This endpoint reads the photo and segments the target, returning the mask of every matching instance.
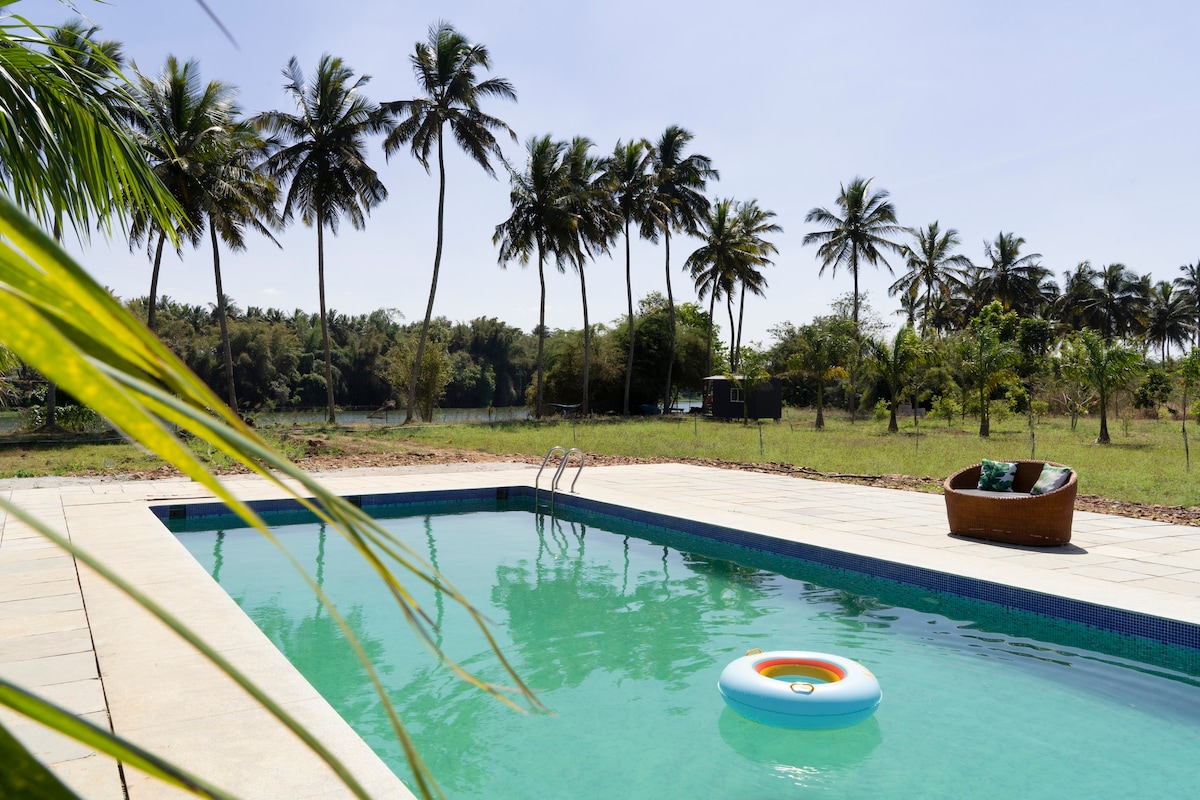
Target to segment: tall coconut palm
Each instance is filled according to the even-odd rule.
[[[115,40],[96,40],[99,28],[76,19],[55,28],[49,33],[48,52],[55,65],[72,75],[79,90],[99,101],[115,117],[121,117],[128,113],[126,94],[113,90],[113,78],[124,65],[123,45]],[[63,186],[52,186],[54,217],[52,224],[52,235],[56,242],[62,242],[65,199]],[[44,427],[51,430],[57,427],[57,387],[53,381],[47,381],[46,408]]]
[[[847,185],[842,185],[837,202],[841,216],[824,208],[812,208],[804,221],[824,225],[827,229],[808,233],[803,240],[803,245],[818,244],[818,256],[821,260],[820,276],[829,268],[835,277],[838,267],[850,270],[854,282],[851,320],[857,325],[860,305],[859,276],[861,265],[877,266],[881,263],[892,273],[892,268],[884,256],[884,249],[901,254],[903,246],[888,238],[906,230],[897,223],[895,209],[886,190],[871,193],[870,186],[872,179],[856,177]]]
[[[206,226],[212,246],[217,314],[220,329],[230,407],[236,409],[237,405],[220,261],[219,240],[236,250],[245,249],[245,228],[256,230],[274,240],[268,227],[275,224],[274,204],[277,193],[275,185],[259,167],[266,147],[251,124],[241,119],[234,98],[237,91],[228,84],[214,80],[202,86],[197,63],[191,60],[182,65],[171,55],[157,79],[139,76],[137,101],[145,113],[132,116],[131,125],[156,174],[178,202],[183,214],[170,232],[159,225],[143,209],[135,209],[130,241],[136,242],[143,238],[157,240],[148,309],[148,324],[153,328],[158,277],[163,247],[168,237],[200,246]]]
[[[1182,276],[1175,279],[1174,283],[1191,297],[1193,309],[1193,345],[1200,349],[1200,259],[1194,264],[1184,264],[1179,267]]]
[[[460,147],[490,175],[496,174],[490,162],[492,155],[501,156],[493,131],[507,132],[515,142],[516,134],[502,121],[481,111],[478,105],[481,99],[492,97],[516,101],[516,94],[511,84],[503,78],[477,79],[478,69],[490,70],[490,56],[485,45],[472,43],[447,22],[439,21],[429,28],[427,41],[416,43],[414,52],[408,57],[423,97],[382,104],[384,110],[396,117],[396,124],[383,143],[387,157],[408,143],[412,154],[428,172],[430,152],[436,147],[439,178],[436,246],[430,292],[409,382],[405,423],[411,422],[414,414],[417,381],[431,322],[443,250],[445,188],[444,135],[447,124]]]
[[[496,226],[493,241],[499,248],[499,262],[502,267],[514,260],[525,266],[535,256],[538,268],[540,293],[534,416],[542,417],[544,389],[545,292],[545,260],[551,257],[561,264],[573,250],[573,223],[571,211],[566,201],[572,191],[569,166],[564,157],[567,147],[566,143],[555,141],[547,136],[532,137],[527,144],[527,160],[523,171],[510,170],[510,201],[513,211],[508,219]]]
[[[266,236],[278,245],[267,226],[278,227],[279,223],[275,209],[278,188],[261,167],[267,146],[250,122],[236,119],[210,141],[203,156],[203,172],[199,180],[203,190],[201,201],[207,222],[212,249],[217,302],[217,317],[222,343],[230,408],[237,409],[233,364],[227,318],[228,306],[222,283],[219,242],[223,242],[234,251],[245,250],[245,229],[249,228]]]
[[[716,301],[732,295],[735,290],[735,262],[752,258],[739,228],[735,202],[731,197],[718,200],[711,205],[702,225],[703,243],[685,261],[685,266],[693,280],[699,299],[709,298],[707,347],[706,356],[706,374],[712,375],[712,336]]]
[[[664,414],[670,410],[672,398],[672,373],[675,357],[676,325],[670,266],[670,238],[672,232],[696,233],[700,223],[710,204],[703,194],[708,180],[719,180],[719,172],[712,167],[709,157],[699,154],[684,155],[693,138],[693,133],[673,124],[667,128],[653,147],[651,166],[654,199],[662,208],[660,228],[664,238],[669,331],[663,409]]]
[[[973,266],[966,256],[952,252],[960,243],[958,231],[952,228],[942,232],[936,220],[926,227],[910,231],[914,239],[913,244],[903,245],[902,251],[908,271],[897,279],[889,289],[889,295],[908,294],[923,301],[923,312],[921,316],[921,329],[923,333],[929,324],[933,299],[938,296],[948,297],[963,286],[963,274]],[[918,295],[918,287],[924,288],[923,294]]]
[[[650,174],[653,148],[646,139],[632,139],[627,142],[618,141],[612,154],[603,163],[604,175],[621,221],[625,242],[625,272],[627,299],[628,348],[622,410],[624,416],[629,416],[629,400],[633,372],[635,336],[630,246],[630,228],[636,224],[641,237],[657,243],[663,212],[661,204],[656,201]]]
[[[1159,281],[1150,292],[1145,331],[1149,342],[1159,345],[1162,364],[1167,365],[1171,345],[1184,348],[1193,332],[1196,311],[1192,297],[1184,291],[1177,291],[1177,285],[1164,281]]]
[[[333,376],[325,294],[324,232],[327,227],[336,236],[341,216],[347,217],[355,229],[363,229],[369,210],[387,198],[387,190],[366,160],[365,138],[389,130],[384,112],[359,92],[371,78],[366,75],[356,78],[352,70],[339,58],[323,54],[311,79],[307,80],[294,56],[282,71],[288,82],[284,88],[296,106],[295,115],[280,111],[265,112],[256,118],[258,126],[272,136],[278,147],[266,164],[276,180],[291,181],[283,205],[283,222],[289,222],[298,211],[303,224],[316,227],[320,315],[325,362],[328,422],[336,422]]]
[[[740,289],[735,357],[735,364],[740,361],[740,348],[743,328],[745,295],[747,291],[758,296],[763,296],[767,285],[766,278],[758,268],[774,263],[770,257],[778,252],[774,244],[765,238],[768,234],[783,233],[782,227],[771,221],[776,217],[775,212],[760,208],[755,199],[737,204],[737,226],[740,232],[740,236],[752,257],[748,260],[734,265],[734,277]]]
[[[1149,304],[1150,285],[1148,276],[1138,276],[1122,264],[1114,263],[1094,273],[1094,289],[1090,296],[1083,299],[1081,309],[1089,326],[1099,331],[1106,342],[1110,342],[1115,338],[1141,333],[1144,328],[1146,314]]]
[[[114,220],[128,220],[132,207],[147,208],[167,228],[179,207],[147,167],[141,152],[120,119],[120,111],[134,106],[127,83],[108,79],[119,66],[109,56],[117,54],[115,45],[91,41],[91,29],[72,24],[66,33],[58,33],[52,28],[22,30],[20,24],[4,25],[0,57],[0,102],[5,122],[0,128],[0,179],[8,196],[49,229],[56,220],[68,222],[84,237],[97,222],[108,228]]]
[[[169,56],[162,71],[154,79],[138,73],[135,101],[141,112],[130,117],[131,127],[154,172],[175,199],[183,213],[170,229],[164,228],[144,209],[136,208],[130,234],[131,248],[145,241],[154,252],[147,311],[147,326],[155,330],[158,301],[157,293],[163,249],[168,238],[198,246],[203,236],[204,215],[199,184],[203,157],[212,139],[233,120],[234,87],[219,81],[211,81],[202,87],[198,64],[193,60],[180,65],[175,56]]]
[[[1097,272],[1087,260],[1078,263],[1074,270],[1062,272],[1063,286],[1056,305],[1055,317],[1064,328],[1073,331],[1077,331],[1088,325],[1086,307],[1096,293]]]
[[[993,300],[999,301],[1005,310],[1012,310],[1025,316],[1037,305],[1041,295],[1041,287],[1049,272],[1040,265],[1041,253],[1020,255],[1020,247],[1026,243],[1023,238],[1001,231],[994,242],[984,244],[985,263],[979,265],[978,290],[984,303]]]
[[[588,138],[580,136],[573,139],[564,152],[565,167],[567,171],[568,191],[562,202],[571,215],[570,226],[570,249],[558,263],[561,272],[567,263],[574,267],[580,278],[583,314],[583,372],[581,412],[585,416],[590,413],[590,375],[591,335],[586,287],[585,263],[597,255],[608,251],[618,232],[621,221],[608,188],[601,161],[590,154],[592,143]]]

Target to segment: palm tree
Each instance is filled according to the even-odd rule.
[[[115,40],[95,40],[100,28],[76,18],[50,31],[48,51],[57,66],[69,71],[74,77],[75,83],[82,92],[98,100],[115,117],[124,118],[129,112],[127,95],[112,90],[114,77],[124,65],[123,45]],[[55,216],[52,233],[56,241],[62,241],[62,199],[55,198]],[[59,187],[52,187],[52,191],[59,193]]]
[[[718,200],[711,205],[702,224],[704,243],[685,260],[685,266],[693,280],[699,299],[709,298],[709,322],[706,357],[706,374],[712,375],[712,337],[715,302],[719,299],[731,296],[735,289],[735,262],[748,259],[752,257],[741,234],[734,200],[726,198]],[[731,336],[734,331],[731,313]],[[731,365],[731,369],[736,372],[736,365]],[[734,354],[731,341],[731,359]]]
[[[1096,293],[1096,281],[1098,274],[1088,260],[1079,263],[1073,271],[1064,271],[1062,275],[1063,279],[1063,290],[1058,299],[1055,318],[1066,328],[1075,332],[1088,325],[1085,307],[1091,302]]]
[[[1185,264],[1179,267],[1179,271],[1184,274],[1175,280],[1175,284],[1191,296],[1194,313],[1194,346],[1200,348],[1200,259],[1194,264]]]
[[[1194,329],[1195,309],[1191,295],[1181,291],[1176,291],[1177,285],[1164,281],[1159,281],[1151,291],[1147,315],[1146,334],[1149,341],[1160,346],[1161,358],[1163,365],[1167,363],[1170,346],[1175,345],[1183,349]]]
[[[1137,373],[1142,360],[1136,351],[1118,343],[1108,342],[1091,329],[1085,328],[1078,333],[1068,345],[1069,349],[1074,351],[1073,357],[1064,358],[1064,368],[1075,377],[1096,390],[1099,398],[1100,418],[1100,430],[1097,443],[1107,444],[1111,443],[1107,423],[1107,400],[1113,390],[1128,382]]]
[[[822,264],[819,276],[829,267],[834,277],[839,267],[846,268],[851,272],[854,283],[851,320],[857,325],[860,304],[859,277],[860,265],[864,263],[875,267],[881,262],[891,274],[892,269],[881,251],[885,249],[902,254],[903,247],[887,237],[906,230],[897,224],[894,206],[887,199],[890,195],[885,189],[872,193],[869,188],[872,180],[856,177],[847,185],[842,186],[837,202],[841,216],[823,208],[812,208],[806,216],[805,221],[825,225],[828,229],[809,233],[804,237],[803,245],[816,244]]]
[[[1150,288],[1148,276],[1138,276],[1122,264],[1114,263],[1095,273],[1093,294],[1082,301],[1081,308],[1088,326],[1097,329],[1108,343],[1115,338],[1140,333],[1144,326],[1145,315],[1148,309]]]
[[[412,154],[428,172],[430,154],[436,144],[439,179],[437,238],[430,292],[409,382],[405,423],[412,422],[416,398],[416,386],[432,316],[443,250],[445,188],[444,135],[447,124],[460,147],[491,176],[496,175],[489,160],[493,154],[502,157],[493,131],[505,131],[516,141],[516,134],[502,121],[479,110],[479,100],[490,97],[517,100],[512,84],[503,78],[477,79],[476,69],[490,70],[490,57],[486,46],[472,43],[447,22],[440,21],[429,28],[427,41],[416,43],[410,62],[423,96],[414,99],[384,103],[383,109],[396,117],[396,125],[383,142],[387,157],[408,143]]]
[[[291,58],[282,73],[289,81],[285,88],[298,108],[295,115],[276,110],[257,116],[256,123],[273,137],[279,148],[268,160],[267,166],[275,179],[291,181],[283,205],[283,222],[289,222],[298,211],[304,224],[317,227],[319,302],[327,388],[327,421],[336,422],[332,365],[325,296],[324,232],[326,227],[336,236],[340,218],[345,215],[355,229],[362,229],[369,210],[387,198],[387,191],[377,174],[366,162],[365,137],[387,131],[387,120],[380,108],[360,94],[360,90],[370,79],[366,74],[356,79],[352,70],[339,58],[323,54],[311,81],[307,81],[295,57]]]
[[[203,236],[203,209],[200,203],[199,175],[203,153],[209,142],[232,118],[234,88],[220,81],[211,81],[201,89],[198,63],[189,60],[181,68],[175,56],[169,56],[161,73],[154,80],[138,73],[135,100],[141,112],[131,117],[131,127],[154,172],[184,212],[170,229],[161,226],[143,209],[136,207],[130,233],[131,249],[145,239],[148,246],[154,242],[153,264],[147,308],[147,326],[155,330],[158,301],[157,292],[163,248],[168,238],[198,246]]]
[[[48,228],[65,219],[84,237],[96,221],[108,227],[114,217],[127,222],[131,208],[146,208],[167,228],[180,209],[146,165],[138,146],[120,120],[125,110],[135,107],[128,85],[115,76],[118,65],[109,56],[120,54],[114,43],[92,43],[89,28],[80,42],[80,26],[69,25],[70,31],[56,34],[53,28],[20,30],[19,25],[7,25],[3,31],[0,52],[0,108],[4,109],[5,124],[0,126],[0,178],[9,197]]]
[[[531,138],[527,144],[527,162],[523,172],[510,171],[512,213],[508,219],[496,226],[492,242],[500,246],[499,262],[502,267],[514,259],[525,266],[536,255],[539,277],[540,295],[534,415],[538,418],[542,417],[543,397],[545,321],[545,282],[544,265],[547,257],[552,256],[561,264],[572,251],[572,213],[564,201],[571,193],[569,166],[565,161],[566,143],[554,141],[547,135]]]
[[[219,136],[211,139],[203,158],[203,174],[199,177],[203,192],[200,199],[207,221],[212,248],[217,301],[217,316],[223,348],[230,408],[237,409],[230,338],[227,324],[228,308],[221,277],[219,241],[223,241],[234,251],[245,250],[244,230],[249,227],[266,236],[278,245],[267,226],[277,227],[279,223],[275,209],[278,192],[276,184],[264,172],[261,165],[266,152],[266,143],[259,137],[252,123],[244,120],[236,120],[224,127]]]
[[[720,175],[711,165],[711,159],[701,154],[683,155],[693,138],[693,133],[673,124],[666,129],[653,148],[651,158],[654,200],[662,209],[659,226],[664,238],[669,331],[663,413],[667,413],[671,407],[672,371],[675,358],[676,326],[670,267],[670,238],[672,230],[695,234],[710,204],[702,193],[709,179],[718,180]]]
[[[888,433],[898,433],[897,408],[902,394],[913,374],[921,358],[919,339],[913,329],[906,325],[899,330],[891,344],[873,339],[868,342],[869,357],[876,373],[888,389],[890,412]]]
[[[963,274],[973,265],[965,255],[951,253],[960,243],[957,229],[949,229],[943,232],[939,229],[939,224],[936,220],[926,227],[910,231],[914,238],[914,245],[904,245],[902,251],[908,271],[897,279],[888,290],[890,295],[911,294],[915,301],[918,297],[918,288],[923,286],[924,292],[919,298],[923,300],[922,333],[928,325],[933,301],[936,296],[947,297],[964,287]]]
[[[652,181],[649,173],[652,160],[652,145],[645,139],[632,139],[627,142],[618,141],[611,156],[604,160],[602,167],[608,187],[620,217],[625,241],[625,272],[627,295],[628,348],[622,410],[624,417],[629,415],[629,398],[633,372],[635,335],[630,248],[630,227],[637,224],[641,237],[656,243],[664,209],[655,199]]]
[[[587,260],[607,251],[617,234],[621,221],[609,192],[600,160],[590,155],[592,143],[587,137],[574,137],[564,153],[568,184],[567,194],[562,202],[571,215],[570,226],[570,248],[558,265],[561,272],[568,262],[574,267],[580,278],[583,314],[583,378],[581,412],[586,417],[590,412],[590,329],[584,265]]]
[[[816,414],[815,429],[824,429],[823,398],[825,383],[836,376],[846,377],[845,363],[853,352],[857,327],[845,317],[817,317],[812,324],[799,328],[801,346],[798,352],[789,360],[788,369],[795,372],[801,372],[810,376],[816,381]]]
[[[123,46],[116,40],[97,41],[98,27],[76,19],[55,28],[49,34],[48,49],[51,59],[60,67],[72,74],[79,90],[103,104],[114,117],[121,117],[128,113],[123,92],[110,91],[114,77],[124,65]],[[52,224],[52,235],[56,242],[62,242],[64,204],[61,187],[55,186],[51,188],[53,195],[54,218]],[[47,381],[44,428],[54,430],[57,426],[57,387],[53,381]]]
[[[275,224],[274,204],[277,193],[275,185],[259,168],[266,146],[249,122],[240,119],[232,85],[212,80],[201,89],[198,65],[192,60],[181,66],[172,55],[156,80],[139,76],[137,100],[145,114],[132,116],[132,127],[155,172],[177,201],[183,213],[171,232],[160,226],[142,209],[135,209],[130,242],[157,240],[146,321],[152,329],[155,323],[156,295],[162,250],[168,236],[199,246],[207,226],[212,247],[216,296],[216,316],[220,329],[230,407],[237,408],[218,239],[237,251],[245,248],[245,228],[254,229],[274,240],[268,227]]]
[[[949,297],[936,296],[931,304],[930,311],[930,316],[924,323],[927,329],[932,329],[938,336],[961,328],[964,320],[969,319],[972,315],[972,299],[964,292],[958,292]]]
[[[734,262],[734,280],[740,287],[736,348],[733,352],[733,366],[735,371],[740,360],[740,348],[744,314],[744,300],[747,291],[762,297],[768,282],[758,268],[772,264],[770,256],[778,253],[776,246],[766,239],[765,235],[784,232],[782,227],[770,221],[776,217],[774,212],[760,208],[755,199],[738,203],[736,224],[745,248],[750,255],[750,259]]]
[[[1041,254],[1035,253],[1022,256],[1019,251],[1025,240],[1012,234],[1001,231],[993,243],[984,242],[984,251],[987,262],[980,266],[978,290],[984,302],[997,299],[1005,310],[1014,310],[1026,316],[1037,304],[1041,297],[1042,285],[1048,275],[1048,271],[1042,267],[1039,261]]]
[[[1003,308],[999,301],[993,301],[980,315],[972,319],[962,342],[960,351],[965,375],[979,391],[980,413],[979,437],[986,438],[990,435],[990,419],[989,394],[1009,373],[1010,368],[1016,365],[1020,357],[1020,352],[1015,342],[1002,337],[1001,333]]]

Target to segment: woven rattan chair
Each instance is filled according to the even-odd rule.
[[[1041,495],[1029,495],[1028,491],[1037,480],[1045,461],[1019,460],[1012,492],[976,492],[981,466],[975,465],[959,471],[944,481],[944,494],[951,534],[1014,544],[1047,547],[1067,544],[1070,540],[1075,498],[1077,494],[1077,475],[1073,470],[1067,484],[1051,492]]]

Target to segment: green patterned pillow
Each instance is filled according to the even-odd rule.
[[[994,461],[983,459],[977,489],[998,492],[1011,492],[1017,467],[1017,462]]]
[[[1048,493],[1062,487],[1069,481],[1072,470],[1068,467],[1059,467],[1045,464],[1038,479],[1030,490],[1030,494],[1039,495]]]

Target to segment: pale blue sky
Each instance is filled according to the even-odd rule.
[[[975,261],[1001,230],[1021,235],[1057,276],[1085,258],[1097,266],[1117,261],[1157,279],[1173,279],[1180,265],[1200,258],[1196,235],[1200,65],[1195,46],[1200,7],[1186,2],[708,2],[546,2],[542,0],[412,3],[378,0],[208,0],[240,43],[235,50],[192,0],[114,0],[107,6],[80,0],[79,9],[125,46],[143,72],[158,73],[167,55],[199,59],[202,77],[235,83],[246,113],[284,106],[280,67],[294,54],[309,72],[324,51],[340,56],[357,72],[374,76],[365,93],[376,102],[411,97],[417,91],[407,57],[433,21],[444,18],[491,50],[494,73],[514,83],[519,103],[490,103],[484,108],[512,125],[521,142],[503,144],[510,161],[521,163],[524,143],[531,135],[588,136],[608,153],[619,138],[654,137],[674,123],[695,133],[694,150],[711,157],[722,178],[708,188],[710,197],[756,198],[784,227],[766,298],[748,301],[745,338],[767,342],[769,327],[784,321],[805,323],[852,287],[849,274],[819,277],[814,248],[801,247],[809,208],[834,205],[840,184],[862,174],[890,192],[902,225],[958,228],[964,253]],[[404,153],[385,163],[379,142],[372,142],[372,159],[391,195],[359,232],[344,224],[337,239],[326,238],[329,306],[345,314],[395,307],[410,321],[423,316],[433,255],[437,182]],[[491,232],[508,214],[507,176],[494,181],[459,153],[448,158],[447,241],[435,313],[457,320],[492,315],[529,331],[538,319],[536,270],[497,266]],[[246,253],[222,255],[226,291],[242,306],[317,309],[315,231],[297,224],[280,237],[284,250],[253,237]],[[98,279],[125,298],[147,294],[150,268],[145,253],[95,239],[82,258]],[[165,258],[159,291],[190,304],[213,301],[211,256],[206,247]],[[610,322],[624,312],[623,249],[588,267],[591,319]],[[552,274],[548,277],[548,325],[578,328],[581,316],[577,277]],[[645,244],[633,248],[635,297],[664,287],[663,249]],[[885,293],[892,277],[869,269],[861,277],[872,304],[888,321],[899,304]],[[695,299],[681,264],[698,242],[681,237],[672,241],[672,268],[677,297]],[[36,21],[61,22],[68,9],[49,0],[25,0],[18,10]]]

